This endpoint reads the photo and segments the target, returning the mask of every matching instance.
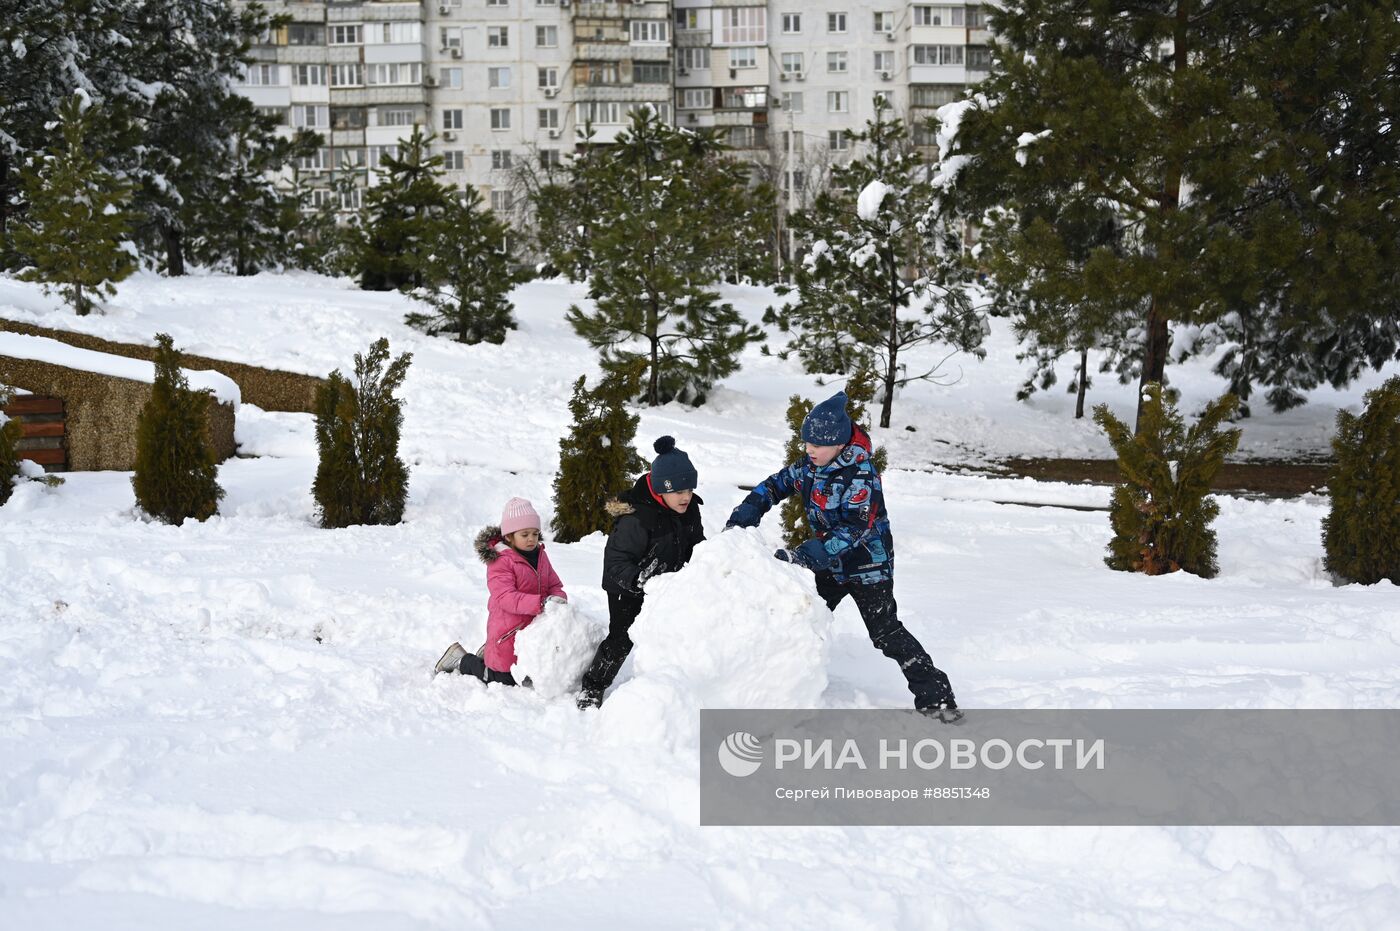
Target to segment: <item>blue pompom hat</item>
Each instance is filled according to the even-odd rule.
[[[853,424],[847,412],[848,398],[844,391],[839,391],[830,398],[815,406],[804,420],[801,432],[802,440],[816,446],[843,446],[850,442],[853,434]]]
[[[650,472],[651,486],[654,493],[658,494],[696,489],[698,482],[698,473],[685,452],[676,448],[674,438],[670,436],[661,436],[654,444],[654,449],[658,454],[651,466]]]

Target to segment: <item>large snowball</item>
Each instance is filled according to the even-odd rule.
[[[630,631],[634,642],[632,678],[618,687],[602,706],[609,731],[627,730],[632,737],[685,742],[696,732],[699,708],[816,708],[828,682],[826,672],[832,616],[816,593],[812,573],[777,560],[757,530],[734,529],[698,546],[689,565],[679,572],[658,577],[647,583],[645,607]]]
[[[606,622],[578,610],[571,604],[551,604],[528,626],[515,635],[516,664],[511,669],[517,682],[528,676],[536,693],[547,700],[579,691],[582,678],[607,632]]]

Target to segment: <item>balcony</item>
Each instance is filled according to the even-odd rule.
[[[621,19],[632,12],[633,3],[607,2],[598,2],[598,0],[582,0],[574,4],[574,18],[601,19]]]
[[[571,98],[575,102],[670,102],[672,91],[668,85],[646,84],[579,84],[574,87]]]
[[[276,48],[276,62],[290,64],[329,64],[329,58],[327,48],[323,45],[298,45],[296,46],[280,46]]]
[[[368,106],[402,104],[426,104],[426,90],[421,83],[411,85],[385,85],[345,88],[331,88],[330,93],[330,102],[332,106]]]
[[[357,128],[333,129],[330,134],[330,145],[334,147],[346,147],[363,146],[365,142],[365,134],[364,127]]]

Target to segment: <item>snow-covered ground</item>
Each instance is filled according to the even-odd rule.
[[[571,381],[597,365],[562,317],[583,288],[551,280],[518,289],[520,328],[499,348],[428,339],[401,325],[407,299],[312,276],[196,277],[174,282],[142,274],[124,283],[108,314],[78,319],[28,285],[0,278],[0,316],[139,341],[167,331],[184,350],[317,374],[342,367],[380,335],[416,357],[407,382],[403,452],[413,474],[405,524],[323,532],[312,525],[313,432],[310,416],[239,409],[237,433],[245,454],[219,470],[227,495],[218,518],[176,529],[136,517],[128,473],[73,473],[57,490],[26,484],[0,512],[0,928],[791,927],[1395,927],[1400,908],[1400,829],[966,828],[775,829],[699,828],[695,726],[677,702],[616,701],[585,715],[569,701],[429,673],[447,642],[476,645],[484,634],[486,591],[470,541],[512,495],[528,496],[546,516]],[[1393,707],[1400,703],[1400,594],[1393,585],[1334,587],[1320,569],[1322,500],[1222,501],[1219,579],[1131,577],[1102,566],[1109,530],[1104,513],[995,504],[997,500],[1104,505],[1106,489],[953,475],[932,466],[1006,455],[1107,455],[1107,445],[1060,391],[1015,403],[1022,370],[1006,331],[995,330],[986,363],[965,361],[956,385],[911,387],[897,402],[886,486],[897,542],[900,611],[971,708]],[[638,446],[671,432],[699,468],[706,525],[713,534],[749,485],[779,466],[788,394],[825,395],[795,364],[753,353],[704,408],[644,410]],[[910,699],[893,664],[873,650],[849,602],[836,612],[821,706],[904,707]],[[1246,420],[1243,449],[1254,456],[1324,452],[1337,406],[1355,406],[1378,375],[1346,392],[1321,392],[1303,409]],[[601,536],[549,550],[577,609],[602,617]],[[752,655],[712,643],[692,617],[679,624],[668,656]],[[1176,372],[1188,410],[1223,389],[1202,362]],[[1104,382],[1090,396],[1130,416],[1134,389]],[[715,577],[716,611],[737,597],[771,610],[753,590]],[[773,297],[763,289],[731,288],[728,295],[755,317]],[[628,666],[612,698],[647,692]]]

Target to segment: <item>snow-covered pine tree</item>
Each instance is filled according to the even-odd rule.
[[[42,282],[46,290],[56,290],[79,315],[88,315],[96,299],[117,294],[115,284],[136,270],[135,248],[130,243],[129,187],[100,166],[85,137],[90,123],[87,95],[72,96],[60,109],[62,144],[50,155],[37,156],[22,174],[28,207],[24,223],[14,230],[14,248],[32,264],[20,273],[21,279]]]
[[[131,480],[138,506],[149,515],[168,524],[181,525],[188,518],[203,521],[216,513],[224,492],[217,482],[218,469],[212,445],[208,441],[208,407],[212,399],[209,391],[192,391],[181,367],[181,357],[168,334],[156,334],[155,377],[151,396],[138,417],[135,470]]]
[[[1066,242],[1055,250],[1016,236],[992,245],[1004,254],[993,265],[1024,264],[1021,280],[1054,273],[1060,255],[1073,255],[1075,234],[1059,220],[1109,208],[1124,224],[1120,250],[1095,249],[1079,294],[1063,292],[1069,304],[1095,305],[1092,289],[1106,283],[1120,305],[1141,307],[1140,384],[1163,381],[1166,363],[1233,343],[1218,363],[1233,391],[1246,400],[1252,383],[1274,385],[1267,397],[1276,408],[1301,402],[1300,390],[1325,379],[1338,384],[1400,352],[1400,236],[1374,236],[1374,219],[1400,198],[1400,147],[1393,145],[1393,114],[1400,105],[1400,87],[1388,49],[1400,44],[1400,21],[1394,1],[1349,0],[1320,6],[1310,0],[1225,4],[1186,0],[1126,7],[1061,0],[1012,0],[990,13],[995,52],[992,72],[973,97],[942,155],[960,166],[958,199],[969,220],[978,221],[988,207],[1055,203],[1061,212],[1037,217]]]
[[[21,436],[21,424],[17,418],[9,418],[0,410],[0,507],[7,502],[21,473],[19,456],[15,447]],[[0,385],[0,409],[8,405],[12,396],[8,388]]]
[[[597,205],[590,186],[597,170],[596,161],[603,155],[592,124],[589,120],[579,131],[575,147],[564,167],[546,172],[543,182],[530,187],[528,194],[534,218],[534,245],[554,271],[574,281],[586,281],[592,266],[592,238],[597,222]]]
[[[1400,375],[1366,394],[1364,411],[1358,416],[1340,409],[1337,416],[1337,433],[1332,443],[1336,460],[1328,484],[1331,507],[1323,522],[1324,565],[1343,581],[1372,584],[1386,579],[1400,586]]]
[[[313,154],[322,139],[315,133],[302,132],[289,139],[276,135],[276,118],[260,113],[248,99],[238,96],[226,102],[222,118],[229,133],[216,165],[203,169],[211,176],[186,203],[185,222],[192,234],[189,241],[191,255],[202,264],[226,269],[241,277],[291,262],[296,213],[295,192],[280,185],[275,175],[295,158]]]
[[[410,290],[424,286],[423,264],[431,253],[435,227],[456,195],[450,187],[442,183],[444,157],[429,150],[434,134],[426,134],[416,125],[411,136],[402,142],[397,155],[385,154],[381,159],[379,181],[364,194],[364,207],[353,253],[362,288],[366,290]]]
[[[592,263],[589,295],[596,307],[591,313],[572,306],[567,313],[575,331],[601,352],[603,368],[611,372],[629,370],[638,358],[645,361],[647,375],[641,390],[644,401],[654,406],[674,399],[698,405],[715,382],[738,369],[738,356],[745,346],[762,338],[761,330],[746,323],[732,305],[721,302],[714,286],[725,265],[721,243],[729,228],[721,219],[725,211],[744,211],[754,195],[724,157],[712,134],[684,132],[669,126],[648,106],[633,111],[631,125],[591,163],[587,181],[597,207],[596,226],[590,237]]]
[[[389,342],[383,338],[375,342],[367,354],[354,356],[354,382],[335,370],[317,391],[315,419],[319,461],[312,489],[323,528],[340,528],[355,525],[393,525],[401,522],[406,502],[409,472],[397,453],[402,423],[402,401],[393,394],[403,384],[412,356],[406,352],[389,363]]]
[[[560,465],[553,485],[555,513],[551,526],[556,540],[570,544],[596,531],[609,531],[612,520],[605,510],[605,503],[631,486],[634,476],[647,469],[647,462],[635,451],[634,442],[639,416],[628,411],[627,402],[637,391],[642,370],[638,367],[633,371],[608,374],[591,390],[582,375],[575,383],[569,404],[572,420],[570,428],[560,441]]]
[[[818,197],[812,208],[791,219],[805,256],[792,266],[793,284],[781,292],[796,292],[797,300],[771,315],[783,330],[797,330],[792,347],[809,371],[847,372],[866,366],[879,377],[882,395],[880,426],[889,427],[895,390],[913,381],[938,379],[942,363],[911,373],[900,356],[910,348],[938,343],[980,356],[986,323],[971,297],[974,268],[964,256],[958,227],[929,206],[937,200],[930,171],[909,141],[903,122],[889,117],[883,98],[876,98],[876,117],[863,132],[850,135],[867,154],[832,170],[832,186]]]
[[[1210,486],[1227,456],[1238,447],[1241,430],[1220,428],[1234,413],[1239,400],[1229,393],[1208,404],[1195,424],[1188,429],[1159,384],[1144,386],[1136,435],[1104,405],[1095,407],[1094,421],[1105,431],[1116,453],[1123,482],[1113,491],[1110,518],[1114,533],[1105,562],[1111,569],[1157,575],[1182,570],[1206,578],[1217,575],[1216,537],[1211,525],[1220,508],[1210,496]]]
[[[499,345],[516,325],[509,295],[515,285],[528,279],[528,274],[518,265],[509,247],[510,231],[490,210],[483,208],[480,193],[469,185],[458,198],[453,198],[430,227],[431,249],[421,265],[424,286],[411,293],[433,308],[433,313],[410,312],[405,321],[431,335],[446,333],[461,342],[472,344],[484,341]]]

